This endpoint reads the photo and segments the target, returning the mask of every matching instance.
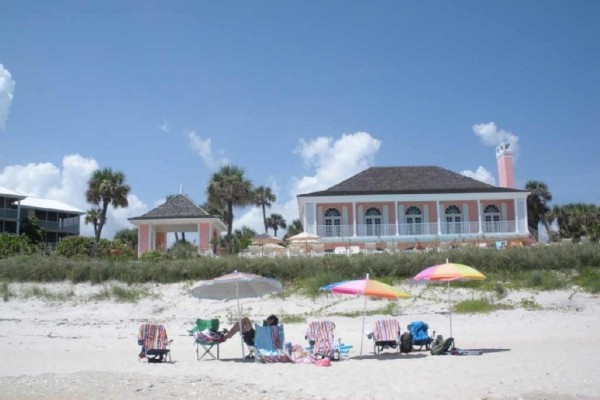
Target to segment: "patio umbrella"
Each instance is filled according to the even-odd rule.
[[[304,244],[305,246],[305,252],[308,253],[308,245],[310,244],[319,243],[320,239],[318,235],[315,235],[307,232],[303,232],[301,233],[287,238],[287,241],[291,244]]]
[[[450,282],[456,280],[466,281],[471,280],[483,280],[487,277],[475,269],[466,265],[454,263],[449,263],[447,258],[446,263],[432,266],[427,268],[416,275],[413,279],[417,281],[447,282],[448,286],[448,299],[449,309],[450,331],[450,337],[452,337],[452,317],[450,295]]]
[[[275,236],[271,235],[267,233],[263,233],[265,234],[260,234],[255,236],[251,239],[251,243],[257,245],[274,244],[282,243],[284,241],[283,240]]]
[[[283,288],[281,283],[277,280],[247,273],[236,272],[229,274],[210,280],[203,282],[191,290],[191,294],[196,297],[201,299],[224,300],[237,300],[238,318],[240,329],[241,327],[241,318],[240,299],[246,298],[259,297],[267,294],[281,291]],[[243,338],[240,330],[240,335],[242,347],[242,356],[244,356]]]
[[[369,279],[369,274],[367,274],[365,279],[359,280],[344,281],[327,285],[322,287],[321,290],[330,290],[332,293],[358,295],[357,294],[363,295],[364,301],[360,356],[362,356],[366,310],[366,301],[367,297],[386,298],[390,299],[409,298],[409,294],[399,289],[375,280]]]

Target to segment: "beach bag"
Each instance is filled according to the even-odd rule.
[[[405,332],[401,335],[400,340],[400,352],[403,353],[409,353],[411,352],[413,347],[413,343],[412,334],[409,332]]]
[[[443,354],[442,352],[444,344],[444,339],[442,335],[438,335],[435,339],[431,345],[431,349],[430,350],[431,355],[439,355]]]

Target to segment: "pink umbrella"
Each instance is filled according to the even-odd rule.
[[[448,282],[448,298],[449,308],[450,330],[450,337],[452,337],[452,314],[450,306],[450,281],[459,280],[465,281],[470,280],[483,280],[487,277],[475,269],[466,265],[454,263],[449,263],[447,258],[446,263],[429,267],[422,271],[413,278],[414,280],[419,281]]]
[[[361,294],[364,298],[364,305],[362,329],[360,355],[362,356],[363,341],[366,311],[366,298],[370,297],[394,299],[403,298],[410,298],[409,294],[401,290],[381,282],[375,280],[369,279],[369,274],[367,274],[365,279],[339,282],[322,287],[321,290],[329,290],[333,293],[342,294],[349,294],[354,295]]]

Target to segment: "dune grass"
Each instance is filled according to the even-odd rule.
[[[454,304],[453,308],[453,312],[458,313],[489,313],[494,311],[501,310],[512,309],[513,307],[507,304],[495,303],[485,298],[475,299],[465,300]]]

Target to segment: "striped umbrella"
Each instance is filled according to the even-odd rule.
[[[449,263],[447,258],[446,263],[432,266],[427,268],[416,275],[413,279],[417,281],[448,282],[448,288],[449,317],[450,321],[450,337],[452,337],[452,314],[450,306],[450,282],[457,280],[463,281],[474,280],[484,280],[487,278],[482,273],[473,268],[463,264],[453,263]]]

